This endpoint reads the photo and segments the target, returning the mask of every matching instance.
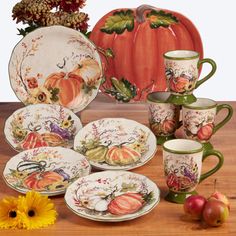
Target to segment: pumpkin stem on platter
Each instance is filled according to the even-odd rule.
[[[155,10],[159,10],[155,7],[150,5],[144,4],[140,6],[136,9],[136,18],[137,22],[141,24],[141,23],[145,22],[145,18],[144,14],[146,11]]]
[[[174,14],[168,13],[155,7],[148,5],[142,5],[136,9],[136,18],[137,22],[141,24],[141,23],[145,22],[146,18],[145,17],[147,17],[150,22],[150,27],[153,29],[159,28],[160,26],[164,27],[168,27],[173,24],[178,23],[178,19],[173,15]],[[145,11],[151,11],[145,16]]]

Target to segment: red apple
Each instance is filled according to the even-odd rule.
[[[200,195],[192,195],[185,200],[184,205],[184,209],[185,213],[193,219],[197,220],[201,219],[203,210],[204,207],[207,202],[206,198]]]
[[[230,211],[230,204],[228,198],[226,197],[227,196],[217,191],[216,191],[210,196],[209,200],[214,199],[218,200],[224,203],[229,209]]]
[[[210,199],[206,204],[203,210],[203,218],[207,225],[212,226],[219,226],[223,224],[227,219],[229,215],[229,210],[227,206],[222,202],[218,200],[214,199]]]

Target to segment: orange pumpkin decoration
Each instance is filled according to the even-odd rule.
[[[25,150],[41,147],[46,146],[48,146],[48,144],[42,137],[39,133],[35,132],[31,132],[27,134],[27,135],[21,144],[21,148]]]
[[[155,135],[161,135],[162,133],[161,124],[159,123],[152,123],[151,125],[150,123],[150,128]]]
[[[162,132],[167,135],[169,134],[173,134],[175,132],[176,126],[176,121],[172,119],[173,120],[166,119],[162,124]]]
[[[111,214],[116,215],[120,215],[131,214],[136,212],[143,207],[143,206],[145,202],[142,195],[138,193],[126,193],[116,197],[110,202],[108,206],[108,210]]]
[[[105,160],[108,164],[113,165],[126,165],[137,162],[141,157],[141,154],[133,149],[129,147],[125,146],[114,146],[109,149],[105,158]]]
[[[90,38],[96,45],[104,49],[112,49],[114,55],[114,59],[109,58],[109,63],[105,69],[105,75],[108,80],[104,83],[105,87],[110,87],[110,78],[114,77],[118,79],[124,78],[137,87],[137,95],[136,100],[145,100],[146,93],[153,91],[163,91],[167,88],[166,83],[163,55],[166,51],[182,49],[187,50],[193,50],[199,52],[201,59],[203,56],[203,45],[199,34],[195,26],[188,18],[181,14],[176,12],[164,9],[158,9],[151,6],[144,5],[134,9],[117,9],[108,13],[101,18],[95,26],[91,33]],[[106,62],[103,56],[105,65]]]
[[[59,135],[55,133],[45,133],[41,135],[44,141],[48,143],[50,147],[51,146],[53,147],[62,145],[64,143],[64,139]]]
[[[59,101],[61,105],[66,107],[70,105],[71,101],[72,103],[80,93],[81,92],[81,88],[83,84],[84,80],[79,76],[71,72],[69,73],[60,72],[58,73],[54,73],[48,76],[48,77],[45,81],[44,85],[47,89],[51,89],[58,88],[59,90]]]
[[[91,58],[87,58],[83,60],[78,64],[78,65],[71,73],[75,75],[77,75],[82,78],[90,80],[95,81],[100,78],[101,74],[101,70],[99,65],[97,61]]]
[[[182,77],[178,77],[176,78],[172,78],[169,80],[170,86],[170,90],[174,92],[181,93],[186,92],[184,91],[188,90],[189,80],[186,78]]]
[[[30,189],[37,190],[43,190],[48,186],[54,183],[58,182],[63,181],[63,177],[57,173],[52,171],[46,171],[44,172],[35,172],[28,176],[23,182],[24,186]]]
[[[198,139],[201,141],[205,141],[209,140],[213,133],[214,125],[211,123],[208,124],[203,126],[198,130],[197,135]]]

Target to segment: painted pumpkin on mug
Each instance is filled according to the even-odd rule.
[[[198,139],[202,141],[205,140],[205,141],[210,139],[213,133],[214,125],[212,123],[208,123],[210,124],[207,124],[203,126],[198,130],[197,135]]]
[[[109,58],[107,63],[104,57],[105,72],[106,80],[102,89],[105,92],[122,101],[139,100],[145,100],[146,94],[152,91],[163,91],[167,89],[165,74],[163,54],[168,51],[181,49],[198,51],[201,59],[203,56],[203,48],[200,36],[196,28],[190,20],[181,14],[173,11],[160,9],[151,6],[143,5],[135,9],[119,9],[111,11],[101,18],[95,26],[89,38],[99,47],[105,49],[111,49],[113,53],[113,58]],[[111,79],[115,77],[117,80]]]

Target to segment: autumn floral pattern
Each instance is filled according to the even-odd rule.
[[[150,127],[153,132],[156,136],[168,136],[173,134],[177,128],[179,124],[179,110],[180,110],[179,106],[177,106],[172,104],[164,103],[157,103],[155,104],[150,104],[149,107],[149,119]]]
[[[214,131],[214,123],[216,111],[215,108],[207,110],[195,110],[184,108],[183,115],[183,123],[184,131],[186,138],[198,140],[202,142],[204,142],[208,141],[211,137]]]
[[[189,62],[185,62],[187,61],[182,62],[181,59],[179,62],[171,60],[166,59],[165,62],[166,72],[166,76],[170,92],[176,93],[179,94],[191,94],[195,87],[196,82],[198,77],[198,70],[196,66],[195,65],[196,63],[190,59]]]
[[[145,177],[137,174],[121,171],[115,172],[105,171],[81,178],[71,185],[67,190],[65,199],[70,208],[72,208],[75,213],[80,215],[80,216],[101,221],[117,221],[130,218],[135,218],[143,214],[157,204],[159,200],[159,191],[154,183],[153,183]]]
[[[75,150],[86,156],[93,166],[103,169],[113,169],[133,168],[143,164],[153,156],[155,152],[155,137],[148,128],[136,122],[124,119],[102,119],[91,123],[83,128],[76,136],[74,146]]]
[[[53,104],[58,104],[71,109],[76,112],[81,110],[93,100],[97,93],[101,82],[102,70],[100,58],[96,48],[89,42],[85,36],[78,32],[68,28],[60,26],[52,26],[38,29],[27,35],[16,47],[13,52],[9,65],[10,78],[13,89],[20,100],[26,104],[36,104],[40,103]],[[60,40],[56,39],[57,43],[52,44],[55,40],[56,35],[60,33]],[[51,52],[45,57],[46,51]]]
[[[188,155],[180,158],[179,159],[177,154],[172,154],[174,155],[167,155],[164,159],[164,168],[166,179],[167,186],[168,186],[171,191],[176,192],[189,192],[193,191],[198,183],[200,177],[199,170],[200,166],[199,165],[195,160],[195,158]]]
[[[5,128],[4,130],[6,138],[15,150],[19,151],[46,146],[53,146],[51,147],[61,146],[71,148],[73,145],[73,140],[78,131],[83,127],[78,117],[69,110],[58,105],[40,104],[32,105],[18,110],[14,112],[12,116],[10,116],[6,122]]]
[[[41,192],[46,194],[53,195],[59,193],[64,192],[67,186],[72,182],[78,178],[89,174],[90,170],[90,166],[86,158],[71,150],[66,149],[62,148],[56,148],[44,147],[30,150],[23,152],[12,158],[7,164],[4,171],[4,178],[8,185],[17,190],[24,193],[29,190],[33,190]]]

